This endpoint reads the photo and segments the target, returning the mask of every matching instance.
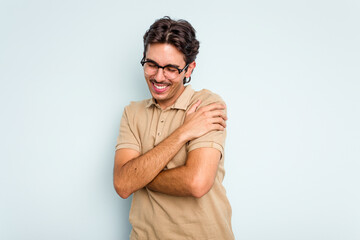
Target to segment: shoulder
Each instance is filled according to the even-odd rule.
[[[206,89],[203,89],[199,91],[195,91],[195,92],[191,100],[191,104],[195,103],[196,101],[200,99],[202,101],[201,105],[207,105],[216,102],[220,103],[225,104],[224,100],[221,97],[221,96],[211,91]]]
[[[152,99],[143,99],[145,100],[137,101],[131,101],[125,108],[129,110],[136,110],[145,109],[150,101]]]
[[[146,100],[136,101],[131,101],[126,107],[125,105],[124,113],[125,113],[129,116],[135,115],[139,116],[139,114],[145,113],[146,109],[148,105],[151,100],[152,99],[144,99]]]

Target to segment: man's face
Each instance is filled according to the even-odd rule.
[[[183,71],[177,77],[172,79],[168,79],[164,74],[164,69],[159,68],[156,74],[150,75],[144,73],[145,78],[152,96],[155,99],[162,109],[172,105],[181,94],[185,88],[183,82],[184,77],[189,77],[193,68],[196,66],[194,61],[188,68],[187,72]],[[164,43],[157,43],[153,44],[149,44],[147,48],[145,60],[151,60],[157,63],[159,66],[174,65],[181,69],[185,67],[186,63],[184,59],[184,54],[179,51],[172,45]]]

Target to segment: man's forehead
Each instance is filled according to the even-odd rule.
[[[154,43],[149,45],[147,48],[146,55],[146,59],[155,61],[157,63],[161,65],[164,64],[172,64],[183,65],[185,62],[185,58],[184,54],[177,49],[177,48],[170,44],[164,43]]]

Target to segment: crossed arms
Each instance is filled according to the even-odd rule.
[[[197,109],[201,102],[197,101],[189,110],[186,116],[184,123],[158,145],[149,151],[141,155],[138,151],[127,148],[117,150],[115,154],[114,173],[114,187],[118,194],[123,198],[127,198],[134,192],[144,187],[154,191],[176,196],[187,196],[200,197],[207,193],[213,185],[221,155],[219,150],[212,148],[199,148],[189,152],[185,165],[168,170],[163,171],[165,166],[188,141],[195,139],[211,131],[221,131],[225,130],[227,117],[224,110],[225,108],[224,104],[214,103]]]

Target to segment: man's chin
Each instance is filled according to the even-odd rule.
[[[152,96],[156,101],[157,103],[162,101],[166,100],[166,97],[160,97],[157,95],[152,95]]]
[[[167,98],[168,94],[169,93],[165,92],[160,93],[153,90],[150,90],[152,97],[157,100],[163,100]]]

